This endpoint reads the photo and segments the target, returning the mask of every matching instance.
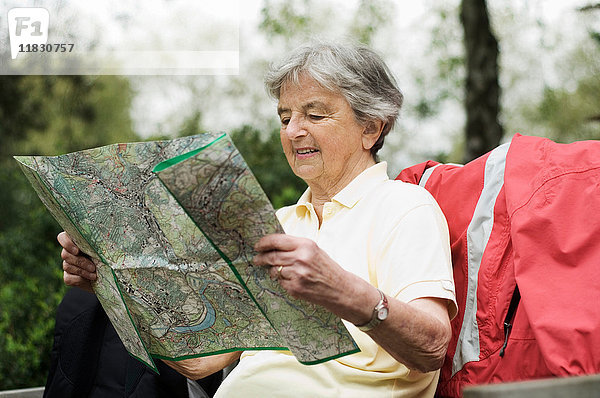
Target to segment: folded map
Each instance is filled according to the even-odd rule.
[[[170,140],[110,145],[54,157],[36,156],[15,156],[43,203],[83,252],[96,262],[98,278],[92,287],[129,353],[156,371],[153,358],[177,360],[240,350],[290,350],[303,364],[315,364],[356,352],[358,348],[340,319],[321,307],[289,297],[276,281],[270,280],[266,267],[252,267],[253,245],[265,234],[283,232],[270,203],[257,181],[227,135],[206,133]]]

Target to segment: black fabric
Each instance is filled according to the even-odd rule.
[[[517,308],[519,304],[521,298],[519,289],[517,284],[512,295],[508,310],[503,324],[504,326],[504,334],[505,338],[504,343],[499,353],[500,357],[504,357],[513,323]]]
[[[153,398],[165,397],[174,398],[188,398],[187,379],[159,360],[155,361],[159,371],[159,375],[128,354],[95,296],[76,288],[71,288],[66,294],[57,310],[54,344],[51,353],[51,366],[43,396],[49,398],[87,397],[91,398],[110,397]],[[221,383],[222,372],[198,381],[211,397]]]

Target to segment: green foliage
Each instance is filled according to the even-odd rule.
[[[137,138],[132,129],[129,112],[132,95],[127,82],[124,78],[109,76],[1,76],[0,81],[4,90],[0,95],[0,151],[1,161],[5,161],[9,155],[26,154],[54,155],[97,146],[122,140],[130,141]]]
[[[463,40],[463,34],[460,23],[458,5],[453,3],[437,3],[432,6],[430,14],[438,21],[431,29],[431,39],[426,51],[428,61],[435,68],[424,68],[412,71],[412,77],[418,88],[416,93],[417,99],[412,101],[415,105],[411,109],[419,119],[425,119],[437,117],[448,101],[462,101],[464,93],[465,63]]]
[[[281,38],[288,42],[319,36],[326,35],[330,32],[337,30],[336,36],[346,36],[368,45],[372,43],[375,36],[380,29],[390,23],[394,14],[394,2],[390,0],[360,0],[349,24],[340,27],[339,11],[339,6],[333,5],[326,2],[319,2],[312,0],[265,0],[264,5],[261,10],[262,19],[259,28],[270,39]]]
[[[542,100],[538,106],[530,110],[530,118],[544,127],[544,136],[562,142],[568,142],[585,139],[600,139],[600,79],[594,77],[578,82],[576,90],[571,91],[561,88],[546,88]]]
[[[394,12],[394,4],[388,1],[361,0],[354,16],[354,20],[350,27],[350,34],[360,42],[368,45],[372,44],[374,36],[381,27],[389,23]]]
[[[28,76],[22,83],[22,91],[27,94],[24,101],[26,109],[37,109],[35,113],[31,112],[37,123],[24,131],[25,136],[22,148],[26,153],[47,154],[59,154],[121,141],[129,141],[137,139],[132,130],[129,114],[131,98],[127,82],[122,78],[107,76],[83,76],[61,77]]]
[[[198,130],[199,130],[201,125],[202,115],[200,111],[196,110],[190,117],[186,119],[180,128],[178,134],[179,137],[183,137],[192,135],[197,134]]]
[[[55,310],[64,292],[60,254],[55,238],[60,229],[41,203],[18,170],[14,169],[8,170],[0,170],[0,185],[18,193],[18,200],[23,201],[12,206],[12,218],[9,226],[0,230],[0,304],[0,390],[44,385],[49,368],[50,352],[53,336]]]
[[[294,175],[283,153],[280,142],[278,129],[271,132],[266,139],[261,139],[261,132],[249,126],[245,126],[232,132],[231,138],[253,172],[275,208],[279,208],[296,202],[299,197],[306,188],[305,184],[301,179]]]
[[[589,43],[581,43],[579,48],[564,62],[564,81],[567,83],[557,87],[546,86],[540,103],[525,106],[522,112],[526,120],[532,124],[536,133],[560,142],[571,142],[577,140],[600,139],[600,44],[591,39]]]
[[[292,2],[271,0],[265,0],[264,7],[261,9],[262,21],[258,27],[270,37],[283,37],[288,39],[295,35],[305,35],[310,33],[310,25],[312,20],[310,12],[314,5],[312,0],[305,0]]]
[[[44,385],[49,368],[50,351],[53,341],[55,311],[65,290],[62,278],[60,251],[56,238],[60,228],[40,201],[11,155],[20,154],[58,154],[120,141],[129,141],[137,139],[131,128],[129,115],[131,92],[125,79],[111,76],[94,77],[88,76],[0,76],[0,203],[0,321],[0,390]]]

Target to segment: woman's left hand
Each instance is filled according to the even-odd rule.
[[[270,266],[269,272],[272,279],[278,279],[279,283],[291,296],[315,303],[329,308],[338,297],[348,273],[344,270],[334,261],[312,240],[283,234],[273,234],[262,237],[255,246],[255,250],[259,253],[253,259],[254,264],[258,266]]]

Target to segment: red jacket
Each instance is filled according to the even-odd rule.
[[[430,161],[403,170],[396,179],[421,185],[430,191],[441,206],[449,225],[459,315],[452,322],[453,334],[441,374],[438,392],[441,396],[460,397],[462,388],[467,385],[532,379],[546,377],[600,373],[600,141],[583,141],[570,144],[558,144],[544,138],[516,135],[509,144],[505,144],[464,166],[440,164]],[[499,355],[506,339],[504,355]]]

